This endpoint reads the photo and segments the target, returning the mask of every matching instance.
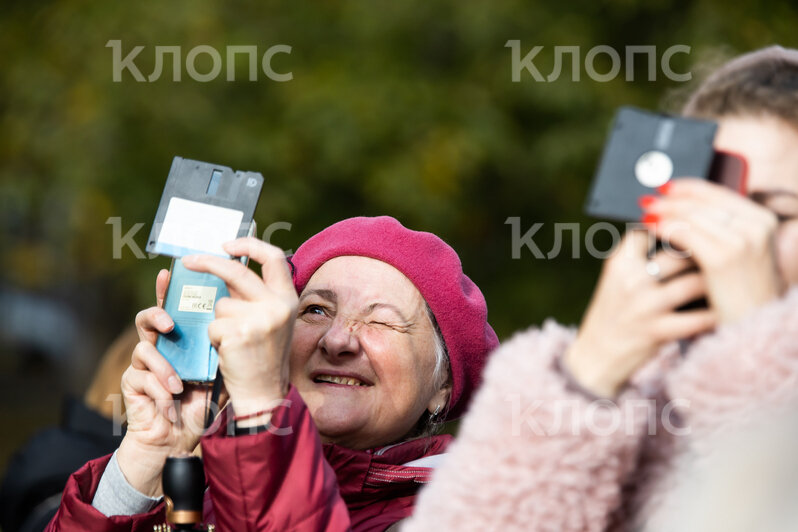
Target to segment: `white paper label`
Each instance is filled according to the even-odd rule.
[[[200,286],[192,285],[184,285],[182,291],[178,307],[178,311],[187,312],[212,313],[217,291],[217,287]]]
[[[223,256],[229,255],[222,249],[222,243],[236,239],[243,217],[243,211],[201,203],[176,197],[171,197],[158,238],[158,243],[187,249],[193,252],[213,254]]]

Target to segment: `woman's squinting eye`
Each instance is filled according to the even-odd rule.
[[[409,332],[411,326],[387,321],[370,320],[366,323],[370,326],[380,328],[386,330],[390,330],[403,333]]]

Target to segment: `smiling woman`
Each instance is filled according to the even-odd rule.
[[[162,271],[156,282],[158,306],[140,312],[136,320],[141,340],[122,382],[128,417],[128,432],[116,454],[89,463],[71,477],[51,529],[149,530],[163,520],[161,473],[166,456],[192,451],[200,442],[208,481],[204,519],[224,530],[385,530],[412,514],[417,489],[428,481],[452,436],[434,436],[434,427],[441,421],[460,417],[478,383],[488,355],[499,343],[487,320],[486,302],[476,285],[464,274],[457,253],[437,236],[407,229],[391,217],[347,219],[328,228],[302,244],[288,265],[281,251],[256,239],[240,239],[224,246],[232,256],[246,255],[263,266],[260,277],[237,262],[210,256],[184,257],[186,268],[215,274],[226,281],[232,297],[218,300],[208,333],[219,354],[219,363],[230,405],[221,418],[234,421],[233,435],[219,429],[202,435],[204,391],[184,386],[154,346],[158,333],[168,332],[175,325],[161,306],[169,277]],[[180,399],[178,410],[173,407],[173,393]]]
[[[406,439],[425,416],[425,412],[440,413],[448,399],[451,387],[432,378],[436,365],[435,330],[422,295],[404,274],[389,264],[366,257],[344,256],[329,260],[314,273],[299,299],[299,315],[294,331],[291,362],[291,381],[301,394],[309,409],[324,442],[338,443],[354,449],[366,449],[383,443]]]

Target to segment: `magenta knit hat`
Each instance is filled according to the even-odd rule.
[[[312,237],[299,247],[291,259],[294,284],[298,293],[302,292],[314,272],[325,262],[338,256],[364,256],[382,261],[398,269],[414,284],[426,301],[435,317],[443,336],[449,354],[452,377],[452,390],[446,419],[456,419],[464,413],[471,395],[477,387],[489,353],[498,346],[498,338],[487,320],[487,306],[481,291],[463,272],[459,257],[451,247],[438,237],[430,233],[407,229],[391,216],[350,218],[334,224]]]

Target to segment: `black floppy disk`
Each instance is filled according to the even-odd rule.
[[[742,192],[745,176],[745,161],[737,155],[717,152],[712,147],[718,125],[714,121],[673,116],[645,111],[630,107],[621,107],[617,112],[585,205],[585,212],[593,217],[635,222],[640,219],[642,212],[638,204],[639,196],[653,193],[658,188],[676,177],[698,177],[722,182]]]

